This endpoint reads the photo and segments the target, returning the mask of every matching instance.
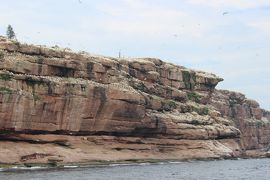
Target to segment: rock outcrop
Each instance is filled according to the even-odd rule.
[[[214,89],[222,79],[213,74],[194,70],[164,62],[156,58],[119,59],[85,53],[74,53],[68,49],[52,48],[23,44],[0,37],[0,130],[1,134],[0,151],[0,162],[7,163],[40,162],[36,159],[51,162],[78,162],[96,160],[113,160],[140,159],[184,159],[237,157],[243,155],[249,155],[250,150],[267,151],[270,140],[270,112],[261,109],[256,101],[247,99],[243,94],[222,90]],[[14,143],[22,143],[27,150],[14,153]],[[72,148],[68,150],[64,149],[63,144],[54,142],[67,142]],[[102,155],[98,148],[103,149],[106,155]],[[96,149],[95,153],[86,149],[88,148]]]

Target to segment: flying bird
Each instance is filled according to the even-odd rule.
[[[223,16],[229,14],[229,12],[223,12],[222,16],[223,14]]]

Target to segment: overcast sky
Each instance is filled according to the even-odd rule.
[[[84,50],[93,53],[117,57],[120,48],[123,55],[127,57],[155,57],[190,68],[208,71],[215,73],[226,80],[217,85],[219,89],[225,89],[239,91],[245,94],[250,98],[255,99],[265,108],[270,109],[270,0],[0,0],[0,34],[4,35],[8,24],[13,26],[18,39],[23,42],[39,44],[54,45],[69,47],[75,50]]]

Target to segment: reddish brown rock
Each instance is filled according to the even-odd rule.
[[[10,159],[0,156],[0,162],[33,162],[66,162],[79,161],[83,159],[92,160],[100,158],[100,153],[94,153],[84,149],[96,147],[97,152],[109,144],[111,145],[106,151],[108,155],[101,158],[111,160],[123,160],[135,156],[139,159],[143,159],[147,157],[165,159],[210,158],[233,157],[245,154],[245,150],[261,150],[267,147],[270,142],[270,113],[260,108],[256,101],[247,99],[243,94],[224,90],[216,90],[215,87],[222,79],[213,74],[204,72],[191,70],[181,66],[177,66],[154,58],[122,59],[93,55],[86,53],[75,53],[67,49],[51,48],[23,44],[0,37],[0,135],[8,139],[7,150],[11,157],[13,141],[15,137],[9,138],[13,133],[40,134],[48,134],[47,138],[57,138],[56,134],[62,134],[64,139],[83,152],[76,155],[76,151],[70,150],[71,159],[67,156],[62,154],[64,150],[53,152],[56,148],[54,142],[45,142],[51,145],[32,145],[33,139],[21,138],[20,143],[27,142],[31,145],[23,145],[21,153],[16,153]],[[71,135],[85,135],[86,140],[79,140]],[[0,152],[4,152],[5,143],[1,141]],[[118,152],[116,156],[112,157],[114,152]],[[24,150],[30,147],[34,150]]]

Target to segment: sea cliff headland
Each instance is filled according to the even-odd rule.
[[[79,163],[154,160],[218,159],[223,158],[250,157],[263,157],[269,155],[270,131],[270,112],[262,109],[256,101],[246,98],[243,94],[226,90],[217,90],[215,85],[224,80],[213,74],[189,69],[154,58],[115,58],[90,54],[85,52],[75,53],[68,49],[54,48],[24,44],[0,36],[0,164],[15,165],[26,165],[38,163],[57,165]]]

